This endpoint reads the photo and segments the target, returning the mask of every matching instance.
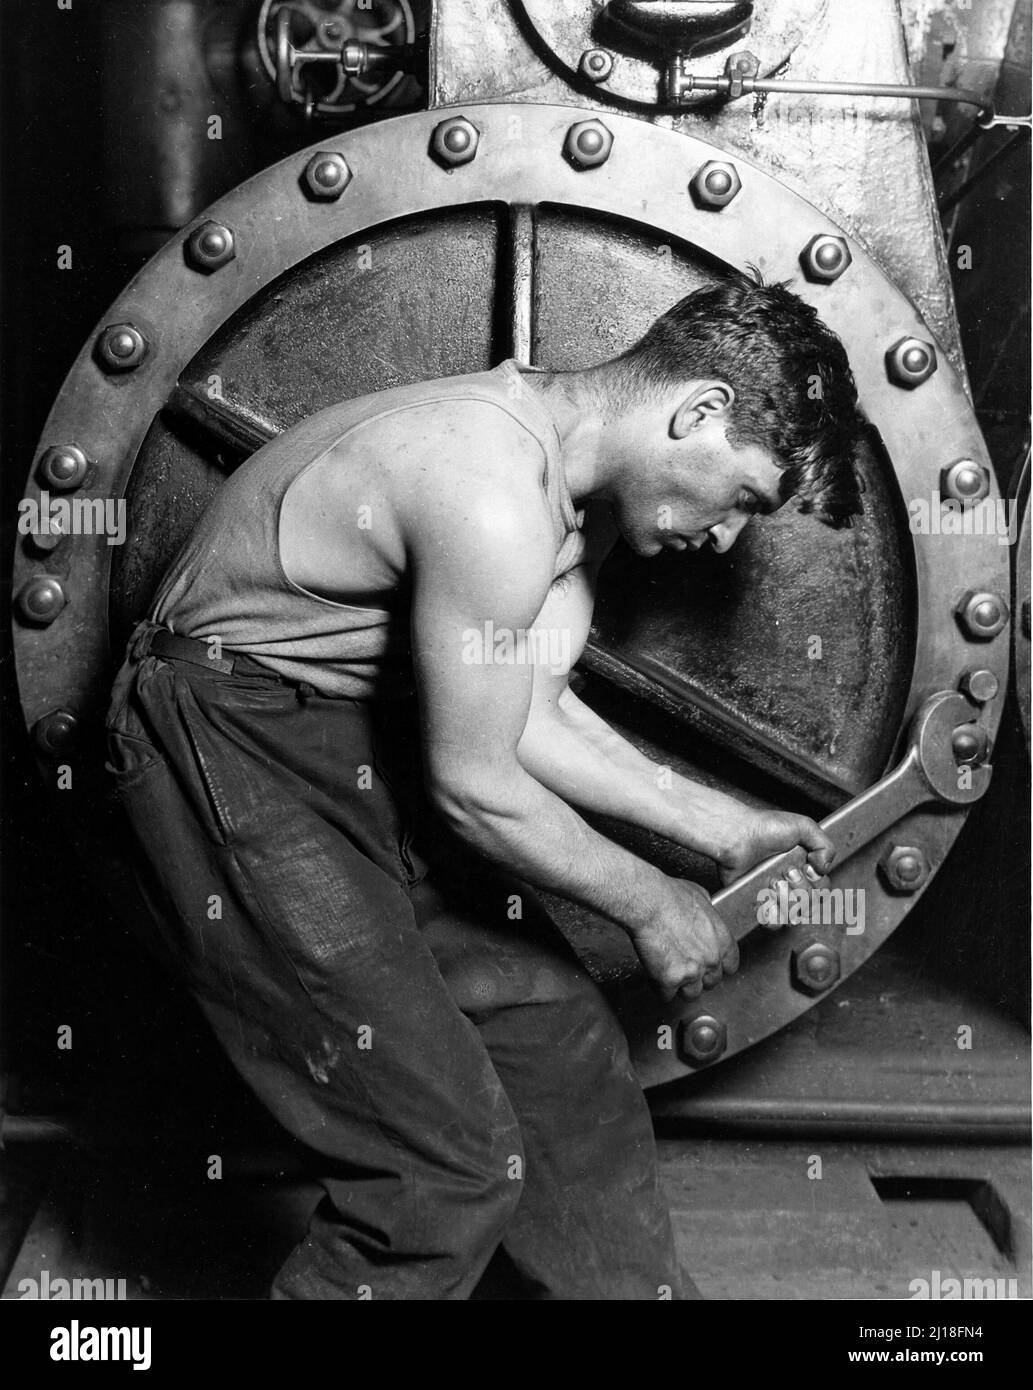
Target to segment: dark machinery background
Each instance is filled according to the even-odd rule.
[[[1024,503],[1029,435],[1029,129],[973,130],[974,108],[943,100],[873,104],[867,96],[706,89],[689,78],[906,83],[972,89],[1003,113],[1028,110],[1030,0],[905,1],[873,0],[862,34],[841,0],[787,0],[702,7],[724,13],[714,34],[657,25],[658,4],[518,3],[195,0],[17,0],[3,6],[3,575],[17,571],[13,646],[21,645],[20,690],[7,637],[2,672],[5,809],[2,960],[3,1271],[57,1242],[68,1270],[141,1275],[134,1294],[254,1291],[310,1200],[306,1164],[256,1111],[181,999],[136,946],[88,840],[101,803],[60,804],[40,727],[62,682],[98,641],[97,624],[76,621],[47,656],[47,630],[26,619],[24,585],[38,572],[67,573],[16,534],[16,501],[42,461],[50,405],[75,397],[79,349],[140,267],[217,199],[258,174],[236,205],[251,226],[326,216],[326,200],[304,181],[310,154],[355,131],[382,155],[379,227],[322,246],[252,295],[178,372],[138,451],[129,488],[131,543],[114,555],[105,615],[116,648],[177,539],[228,466],[323,399],[489,364],[512,351],[560,367],[613,352],[720,260],[724,160],[752,162],[770,181],[771,226],[749,232],[778,265],[779,239],[811,205],[850,235],[863,315],[892,322],[894,285],[916,305],[960,394],[967,388],[1001,496]],[[725,1253],[691,1274],[716,1297],[905,1294],[892,1270],[927,1268],[922,1242],[950,1241],[957,1269],[1013,1273],[1029,1255],[1022,1177],[1028,1122],[1029,901],[1028,586],[1021,565],[1006,601],[1016,684],[991,699],[993,781],[963,821],[958,807],[920,897],[874,852],[864,883],[886,898],[885,943],[831,993],[787,979],[776,942],[751,976],[770,1016],[767,1041],[710,1066],[708,1032],[680,1037],[675,1076],[651,1091],[679,1233]],[[825,816],[878,780],[904,754],[913,658],[932,623],[937,651],[959,640],[950,594],[932,620],[928,580],[911,568],[887,424],[865,464],[875,524],[848,551],[796,523],[755,536],[734,563],[642,568],[616,555],[580,680],[593,704],[657,757],[754,798]],[[428,213],[411,207],[391,142],[433,160],[436,131],[469,108],[474,129],[514,141],[512,174],[471,169],[485,182]],[[591,180],[599,151],[591,135],[534,189],[560,110],[642,151],[639,174],[589,213],[563,202],[568,166]],[[713,146],[718,183],[695,182],[700,238],[666,233],[657,174],[681,140]],[[628,983],[619,951],[593,925],[566,914],[564,923],[617,995]],[[815,1152],[840,1176],[804,1202],[787,1176]],[[786,656],[817,631],[832,649],[821,679]],[[887,421],[920,398],[889,366],[880,385]],[[462,135],[438,149],[441,178],[463,178]],[[805,289],[840,279],[834,259],[804,264]],[[303,151],[295,190],[262,171]],[[371,243],[378,271],[366,283],[351,273],[357,247]],[[528,180],[534,197],[503,204],[506,177]],[[213,373],[225,385],[228,412],[204,403]],[[200,1180],[211,1153],[224,1159],[222,1183]],[[714,888],[706,864],[673,861]],[[194,1236],[186,1257],[171,1236],[185,1224]],[[54,1046],[59,1026],[73,1028],[71,1050]],[[958,1027],[973,1028],[973,1048],[958,1049]],[[159,322],[166,348],[180,329]]]

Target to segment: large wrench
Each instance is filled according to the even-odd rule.
[[[978,765],[958,763],[954,747],[954,732],[975,722],[971,704],[958,692],[935,693],[922,706],[913,720],[909,750],[897,767],[877,783],[824,820],[822,827],[836,844],[836,869],[917,807],[933,800],[956,805],[970,804],[984,796],[993,771],[985,760]],[[784,878],[788,868],[801,864],[798,850],[773,856],[712,897],[713,905],[736,939],[741,940],[758,926],[757,910],[758,894],[774,879]],[[980,732],[977,725],[971,737],[978,746]]]

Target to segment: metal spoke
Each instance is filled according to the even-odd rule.
[[[220,451],[229,451],[231,459],[225,460],[216,453],[217,460],[224,466],[234,467],[282,432],[274,425],[221,395],[214,396],[197,384],[180,379],[164,409],[174,417],[188,422],[217,444]]]
[[[510,335],[508,355],[522,363],[531,364],[534,347],[534,276],[535,232],[534,209],[526,204],[510,205],[504,253],[505,295],[504,301],[508,316]]]
[[[800,792],[826,809],[834,808],[865,790],[865,784],[842,778],[798,750],[774,740],[698,690],[681,681],[661,667],[645,660],[632,662],[590,639],[579,662],[582,668],[635,699],[643,700],[680,722],[707,741],[732,752],[739,761],[758,770],[779,783]]]

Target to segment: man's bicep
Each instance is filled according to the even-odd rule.
[[[549,582],[549,536],[536,534],[533,525],[518,536],[506,534],[506,525],[483,527],[443,545],[427,539],[413,558],[412,644],[429,789],[434,797],[476,796],[487,778],[498,779],[500,769],[515,753],[527,716],[532,690],[533,666],[527,658],[526,639]]]

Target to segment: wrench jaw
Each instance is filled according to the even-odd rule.
[[[818,994],[829,993],[876,951],[898,924],[902,900],[912,900],[922,892],[945,857],[954,836],[946,832],[987,789],[993,772],[989,763],[958,762],[954,734],[962,725],[974,726],[972,704],[957,691],[940,691],[926,699],[912,722],[908,750],[901,762],[877,783],[821,823],[836,845],[837,858],[827,878],[804,884],[809,896],[828,889],[865,903],[865,890],[849,883],[878,885],[868,896],[861,928],[809,921],[777,910],[786,903],[768,899],[769,912],[762,911],[766,891],[805,861],[800,849],[773,856],[712,897],[713,904],[738,942],[750,936],[743,968],[696,1002],[659,1006],[653,993],[629,987],[620,1006],[640,1081],[647,1087],[683,1077],[757,1043],[809,1008]],[[926,872],[905,890],[894,891],[876,869],[902,836],[922,849]],[[685,1040],[703,1012],[721,1039],[720,1050],[704,1056]],[[678,1041],[666,1048],[664,1037]]]
[[[992,765],[985,761],[977,765],[957,762],[954,750],[954,734],[963,724],[980,728],[979,720],[973,720],[970,702],[960,692],[938,692],[925,702],[916,716],[912,728],[912,746],[916,749],[920,770],[934,798],[955,805],[969,805],[980,799],[988,789],[992,774]]]

